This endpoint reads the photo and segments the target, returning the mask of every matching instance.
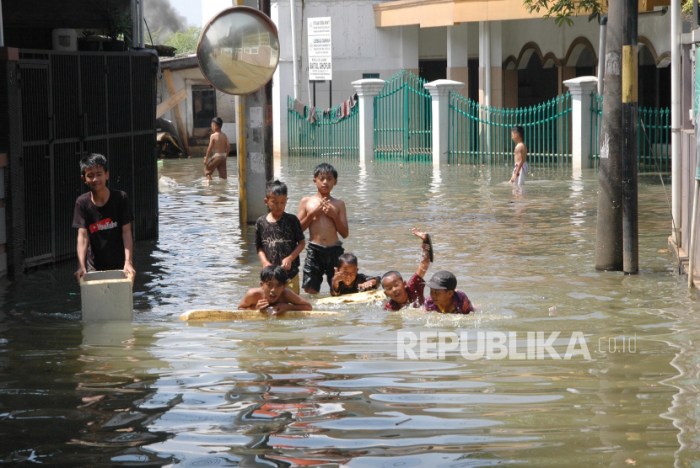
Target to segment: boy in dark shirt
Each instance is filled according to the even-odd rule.
[[[305,246],[305,239],[298,217],[285,212],[287,201],[287,185],[278,180],[276,180],[267,184],[265,202],[270,212],[258,218],[256,222],[256,231],[255,235],[257,252],[263,268],[269,265],[277,265],[282,267],[290,281],[290,287],[295,293],[299,294],[299,280],[298,275],[300,264],[299,255]]]
[[[358,261],[356,256],[351,253],[344,253],[338,257],[338,267],[335,268],[335,273],[331,282],[331,296],[337,296],[355,293],[377,288],[381,279],[377,276],[368,276],[358,272]]]
[[[429,263],[433,261],[432,254],[432,248],[429,234],[423,232],[414,228],[410,231],[422,240],[422,247],[421,260],[414,274],[406,283],[398,271],[389,271],[382,276],[381,283],[385,294],[389,300],[384,305],[384,310],[397,311],[406,306],[420,307],[425,303],[424,292],[425,282],[424,277],[429,267]]]
[[[132,262],[133,248],[132,223],[133,219],[130,202],[125,192],[110,189],[106,186],[109,179],[109,169],[107,159],[101,154],[92,153],[80,160],[81,176],[82,180],[89,187],[89,192],[81,195],[76,200],[72,226],[78,228],[77,247],[78,269],[74,274],[79,281],[89,271],[115,270],[122,269],[127,276],[133,280],[135,272]]]

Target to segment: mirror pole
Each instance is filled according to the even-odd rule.
[[[238,170],[239,192],[239,221],[242,228],[248,223],[247,196],[247,192],[246,161],[247,157],[246,140],[246,135],[245,102],[246,96],[240,95],[236,97],[237,140],[237,156]]]

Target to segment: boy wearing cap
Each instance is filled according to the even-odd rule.
[[[435,273],[427,284],[430,289],[430,298],[426,299],[425,306],[425,311],[437,311],[441,313],[446,313],[467,314],[474,311],[474,307],[466,294],[461,291],[456,290],[457,281],[455,276],[451,272],[442,270]]]
[[[219,177],[222,179],[227,179],[227,171],[226,164],[227,156],[231,150],[227,136],[221,130],[224,121],[219,117],[214,117],[211,122],[211,129],[213,133],[210,137],[210,141],[204,159],[204,173],[207,179],[211,181],[214,170],[218,170]]]

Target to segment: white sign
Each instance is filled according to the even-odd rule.
[[[332,80],[332,53],[331,30],[331,17],[317,17],[315,18],[308,18],[308,57],[309,81],[321,81]]]

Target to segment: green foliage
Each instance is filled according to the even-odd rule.
[[[556,24],[560,26],[565,23],[570,26],[574,23],[570,17],[581,14],[587,14],[592,17],[600,14],[602,5],[600,0],[524,0],[524,4],[530,13],[545,11],[543,18],[554,18]]]
[[[175,48],[178,55],[185,54],[191,54],[196,52],[197,44],[201,30],[201,28],[196,26],[192,26],[184,31],[179,31],[172,34],[164,44]]]
[[[554,18],[557,25],[561,26],[564,23],[570,26],[574,23],[570,18],[576,14],[589,14],[590,18],[601,14],[604,0],[523,0],[524,4],[530,13],[535,12],[545,11],[544,18]],[[682,12],[687,14],[692,12],[693,4],[693,0],[684,0],[682,4]]]

